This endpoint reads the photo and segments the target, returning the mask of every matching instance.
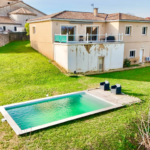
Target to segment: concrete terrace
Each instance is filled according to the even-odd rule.
[[[142,101],[138,98],[132,97],[128,95],[123,94],[121,95],[116,95],[112,93],[109,91],[104,91],[100,89],[91,89],[87,90],[87,92],[88,93],[95,96],[101,98],[99,99],[103,99],[109,102],[113,103],[117,105],[128,105],[141,102]]]

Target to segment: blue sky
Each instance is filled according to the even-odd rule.
[[[79,11],[92,12],[92,9],[91,4],[94,3],[94,6],[98,8],[99,8],[99,12],[104,13],[116,13],[120,12],[124,13],[128,13],[141,17],[150,17],[150,1],[146,0],[23,0],[23,1],[32,6],[38,9],[47,14],[50,14],[58,12],[65,10]]]

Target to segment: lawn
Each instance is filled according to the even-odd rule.
[[[139,143],[138,130],[135,122],[138,116],[137,116],[136,112],[140,113],[143,110],[148,108],[150,96],[150,67],[121,72],[110,73],[90,76],[72,77],[64,76],[56,67],[52,65],[49,59],[43,56],[30,47],[29,41],[25,41],[21,42],[12,42],[5,46],[0,48],[0,105],[3,105],[26,101],[33,99],[46,97],[47,93],[50,96],[72,92],[84,90],[91,88],[99,87],[99,82],[109,80],[112,85],[118,83],[122,84],[123,92],[125,93],[140,98],[142,103],[103,113],[87,117],[45,129],[21,136],[17,136],[7,122],[2,123],[0,120],[0,149],[26,149],[59,150],[64,150],[68,149],[77,150],[109,150],[107,149],[116,150],[137,149]],[[0,119],[4,118],[0,113]]]

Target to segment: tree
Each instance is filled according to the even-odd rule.
[[[30,35],[29,23],[26,23],[25,26],[27,34],[28,35]]]

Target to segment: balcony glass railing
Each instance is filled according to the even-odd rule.
[[[74,43],[72,42],[79,43],[93,43],[108,42],[123,42],[123,34],[109,34],[105,33],[107,34],[94,34],[78,35],[69,35],[67,34],[63,35],[59,34],[55,34],[55,42],[64,43]]]

